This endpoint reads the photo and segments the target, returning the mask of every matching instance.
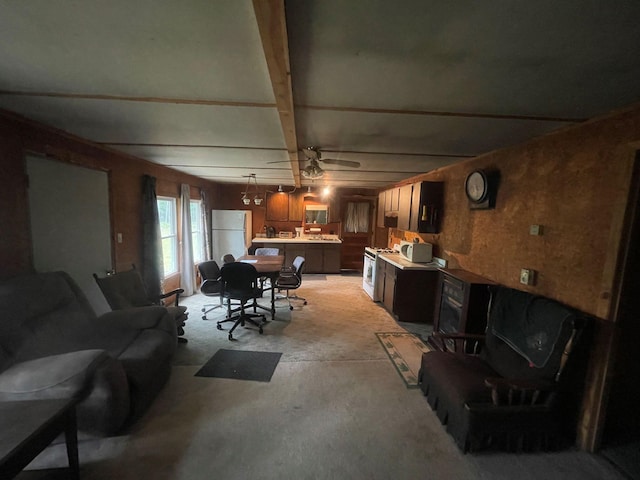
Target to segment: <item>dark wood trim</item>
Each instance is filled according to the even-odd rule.
[[[397,109],[369,108],[363,107],[346,107],[296,104],[295,107],[301,109],[332,111],[342,112],[387,114],[400,115],[442,116],[449,117],[477,118],[488,119],[511,120],[544,121],[555,122],[580,123],[589,119],[585,118],[558,117],[525,115],[480,113],[437,111],[432,111]]]

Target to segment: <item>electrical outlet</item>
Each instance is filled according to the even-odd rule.
[[[521,269],[520,276],[520,283],[526,285],[534,285],[535,283],[535,271],[530,269]]]

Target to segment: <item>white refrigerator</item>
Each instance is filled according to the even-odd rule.
[[[211,224],[212,232],[211,239],[212,259],[221,264],[221,258],[226,254],[230,253],[236,258],[246,254],[251,244],[252,234],[252,212],[249,210],[212,210],[212,217]]]

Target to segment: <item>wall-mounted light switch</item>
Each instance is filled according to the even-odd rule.
[[[542,235],[542,225],[530,225],[530,235],[537,236]]]
[[[526,285],[534,285],[535,283],[535,271],[530,269],[521,269],[520,276],[520,283]]]
[[[117,233],[117,241],[120,245],[123,242],[123,238],[122,233]]]

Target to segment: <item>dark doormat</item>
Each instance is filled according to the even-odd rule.
[[[219,349],[203,366],[194,376],[213,377],[269,382],[281,357],[282,353],[278,352],[268,352],[246,351]]]

